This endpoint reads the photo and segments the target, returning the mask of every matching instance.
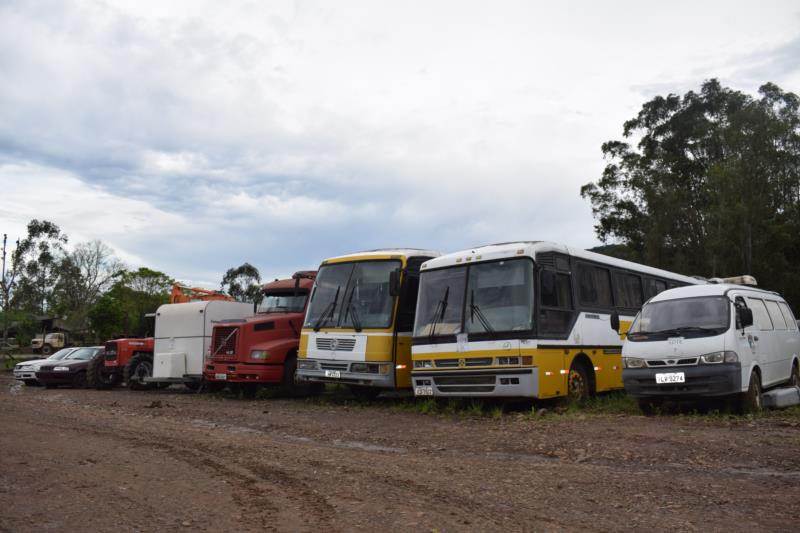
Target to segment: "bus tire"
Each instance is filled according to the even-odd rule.
[[[567,393],[568,397],[574,401],[585,401],[594,395],[593,387],[589,371],[584,363],[580,361],[574,361],[571,366],[568,374]]]

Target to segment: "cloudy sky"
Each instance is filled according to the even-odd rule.
[[[796,1],[714,2],[375,1],[134,1],[0,0],[0,232],[18,237],[31,217],[53,220],[76,242],[100,238],[131,266],[147,265],[183,280],[214,286],[226,269],[249,260],[269,278],[316,266],[325,257],[376,247],[409,246],[451,251],[496,241],[546,239],[586,248],[597,245],[589,203],[579,198],[580,185],[598,178],[603,167],[600,143],[620,136],[623,124],[652,96],[697,89],[705,78],[718,77],[724,85],[752,93],[766,80],[800,93],[800,5]]]

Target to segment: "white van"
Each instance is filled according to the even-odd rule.
[[[800,333],[793,314],[783,298],[776,293],[746,286],[727,284],[704,284],[671,289],[658,294],[645,303],[628,330],[623,347],[623,381],[626,392],[637,398],[643,410],[647,411],[665,400],[733,396],[740,411],[749,411],[761,409],[761,393],[763,389],[787,383],[800,386]]]

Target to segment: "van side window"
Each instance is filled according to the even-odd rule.
[[[648,300],[654,296],[666,290],[667,288],[666,282],[659,280],[651,278],[645,278],[645,292],[644,299]]]
[[[766,331],[773,330],[773,325],[763,301],[759,299],[747,297],[748,306],[753,312],[755,325],[762,331]]]
[[[581,264],[579,268],[579,298],[581,304],[593,307],[605,307],[609,308],[613,306],[610,273],[608,269]]]
[[[637,309],[641,307],[642,303],[642,289],[641,280],[638,275],[619,272],[614,272],[613,278],[614,282],[614,296],[617,307],[633,309]]]
[[[736,323],[735,325],[736,329],[742,329],[740,318],[738,311],[741,309],[746,309],[747,306],[743,297],[741,296],[736,296],[734,302],[734,306],[736,310],[735,319]]]
[[[545,268],[540,274],[540,292],[541,296],[540,305],[539,329],[541,333],[568,334],[572,321],[572,301],[571,276],[566,273],[555,272]]]
[[[781,313],[777,302],[768,300],[765,301],[767,310],[776,330],[787,330],[787,325]]]
[[[793,330],[797,330],[797,323],[794,316],[791,311],[789,307],[786,303],[779,302],[779,306],[781,310],[785,320],[788,326],[788,329]]]

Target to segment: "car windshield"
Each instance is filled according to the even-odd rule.
[[[633,341],[653,335],[658,336],[699,336],[719,334],[727,330],[730,324],[730,300],[723,296],[712,296],[659,301],[646,304],[634,321],[628,333],[628,337]]]
[[[69,360],[87,360],[91,359],[97,353],[98,349],[96,348],[79,348],[65,357],[64,359]]]
[[[390,293],[390,273],[402,266],[397,260],[378,260],[326,265],[320,268],[306,316],[304,327],[329,328],[387,328],[392,324],[394,298]]]
[[[298,291],[296,295],[294,291],[274,292],[266,292],[258,310],[259,313],[287,312],[303,312],[308,294],[306,290]]]
[[[54,353],[46,359],[51,360],[60,360],[66,357],[76,349],[72,348],[64,348]]]
[[[533,300],[532,264],[529,259],[515,259],[467,265],[425,272],[421,276],[418,307],[414,336],[433,336],[458,334],[464,331],[468,333],[487,333],[531,330],[533,326],[532,304]]]

